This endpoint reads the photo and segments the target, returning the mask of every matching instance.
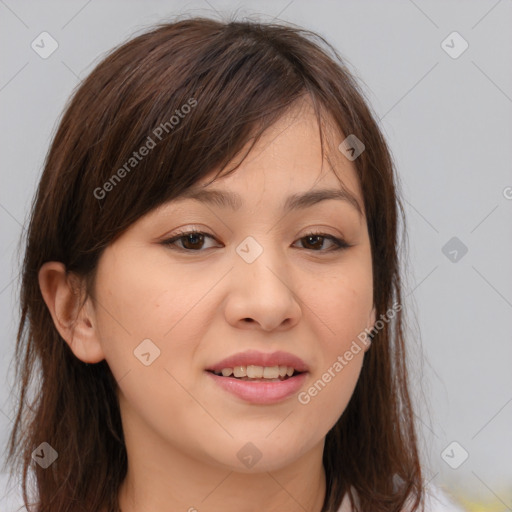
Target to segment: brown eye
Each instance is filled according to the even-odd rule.
[[[170,239],[166,240],[162,243],[166,245],[173,246],[179,250],[182,250],[192,252],[200,252],[204,247],[205,240],[208,238],[214,239],[211,235],[203,232],[192,230],[193,231],[183,232],[178,234]],[[176,242],[180,242],[179,246]]]
[[[204,235],[197,233],[192,233],[181,237],[181,240],[183,240],[183,244],[186,249],[200,249],[204,243]]]
[[[299,239],[306,242],[304,244],[306,249],[311,250],[317,252],[326,252],[344,249],[351,246],[343,240],[328,234],[320,233],[311,233]],[[322,249],[325,240],[329,240],[332,245],[331,249]]]

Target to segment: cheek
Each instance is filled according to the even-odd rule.
[[[180,368],[190,367],[193,354],[201,338],[201,330],[205,326],[204,312],[199,305],[207,283],[198,279],[192,280],[181,272],[172,272],[165,261],[156,262],[134,256],[129,258],[111,258],[99,267],[97,277],[97,326],[106,359],[116,378],[120,378],[129,372],[134,376],[141,372],[140,378],[146,379],[150,374],[153,379],[155,367],[160,369],[159,375],[166,375],[164,368],[176,367],[176,360],[180,361]]]
[[[337,307],[326,303],[323,312],[324,317],[329,324],[328,334],[318,341],[318,363],[306,385],[297,398],[304,410],[303,416],[309,428],[325,434],[333,427],[346,408],[352,396],[359,377],[363,362],[366,346],[358,337],[366,325],[368,314],[368,309],[371,303],[366,295],[344,290],[341,298],[342,302],[337,301]],[[327,331],[324,326],[323,331]]]
[[[308,314],[312,318],[317,329],[316,336],[322,338],[318,341],[323,343],[324,353],[332,359],[333,355],[343,353],[364,330],[369,324],[369,317],[373,304],[373,289],[371,263],[365,257],[358,260],[354,258],[350,265],[340,267],[338,272],[334,273],[327,279],[322,279],[320,283],[316,282],[313,286],[305,287],[303,295],[305,305],[310,307]]]
[[[304,295],[311,310],[309,314],[312,321],[312,334],[316,335],[318,361],[311,378],[298,398],[299,402],[309,413],[305,417],[311,428],[320,428],[327,430],[333,426],[345,409],[352,395],[361,371],[366,346],[362,334],[368,325],[369,314],[373,304],[373,296],[371,260],[363,256],[353,260],[328,280],[323,280],[321,285],[309,288],[310,293]]]
[[[207,424],[210,419],[186,391],[195,353],[200,344],[205,326],[204,309],[198,306],[205,289],[204,281],[192,280],[181,272],[170,272],[169,266],[144,263],[131,257],[130,265],[117,260],[115,265],[103,268],[98,274],[98,300],[101,304],[97,310],[98,327],[106,360],[119,386],[119,396],[126,425],[131,425],[135,432],[140,430],[139,420],[143,418],[152,425],[155,430],[170,439],[177,439],[183,435],[183,424],[191,425],[193,419],[198,425]]]

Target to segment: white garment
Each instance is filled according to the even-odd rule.
[[[425,512],[467,512],[467,511],[454,503],[449,498],[441,489],[432,485],[426,487],[425,506]],[[353,512],[348,494],[346,494],[343,499],[340,507],[337,512]]]

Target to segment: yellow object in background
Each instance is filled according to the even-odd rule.
[[[464,500],[462,497],[458,500],[464,508],[469,512],[505,512],[511,509],[498,500],[493,500],[495,501],[485,503],[481,502],[478,503]]]

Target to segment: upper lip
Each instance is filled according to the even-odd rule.
[[[265,353],[253,350],[235,354],[220,361],[208,367],[207,370],[216,371],[221,371],[226,368],[233,368],[237,366],[247,366],[251,365],[267,367],[280,366],[286,366],[294,368],[298,372],[303,372],[308,371],[308,367],[302,359],[290,353],[280,351],[269,353]]]

